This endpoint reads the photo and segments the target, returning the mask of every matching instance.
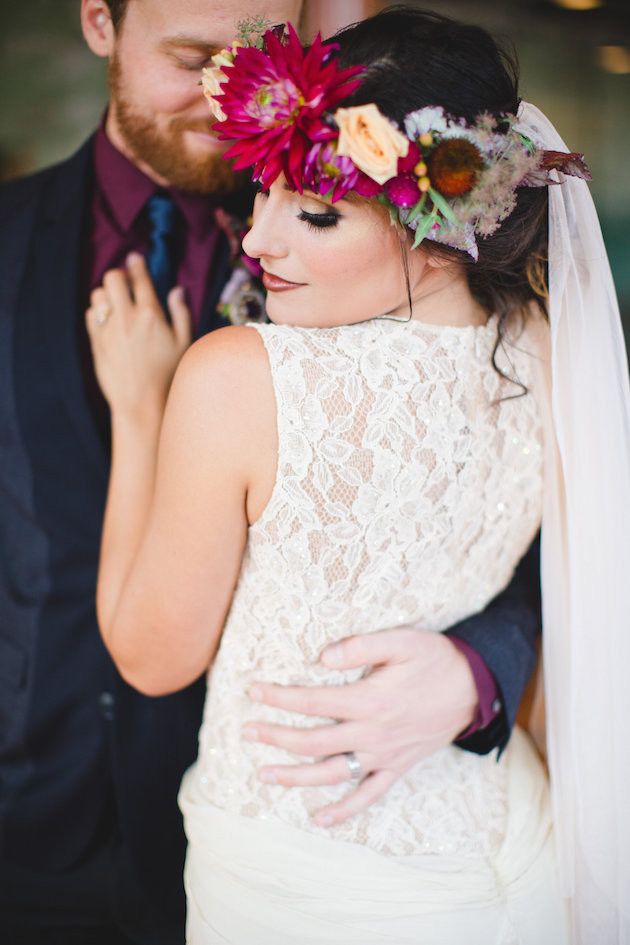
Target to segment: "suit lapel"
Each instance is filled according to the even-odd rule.
[[[210,273],[209,283],[206,289],[204,305],[200,321],[195,333],[195,338],[199,338],[210,331],[226,326],[230,323],[217,312],[217,307],[222,291],[232,273],[232,262],[229,244],[225,235],[221,232],[218,238],[213,262]]]
[[[80,264],[83,256],[81,243],[84,231],[85,214],[89,207],[92,169],[92,142],[91,138],[78,153],[59,167],[48,188],[43,205],[39,228],[33,242],[32,277],[28,279],[32,287],[28,306],[30,316],[46,336],[51,370],[55,376],[66,410],[90,459],[105,481],[108,474],[107,447],[100,436],[87,400],[82,371],[78,332],[84,329],[77,321],[83,318],[79,310]]]
[[[79,311],[80,267],[86,214],[89,209],[92,179],[92,138],[72,158],[58,166],[47,185],[39,214],[35,221],[28,280],[24,284],[20,302],[21,316],[29,321],[31,338],[45,335],[48,363],[62,397],[65,409],[91,462],[106,483],[108,474],[109,452],[94,420],[86,394],[79,345],[78,321],[84,316]],[[221,232],[218,240],[201,319],[194,337],[200,337],[210,331],[230,323],[216,311],[220,295],[232,272],[232,261],[227,237]],[[244,201],[251,199],[247,193]]]

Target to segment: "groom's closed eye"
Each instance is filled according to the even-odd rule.
[[[194,37],[184,36],[177,36],[161,41],[160,47],[174,62],[178,67],[192,71],[202,69],[210,63],[212,56],[220,52],[222,47],[218,44],[205,42]]]

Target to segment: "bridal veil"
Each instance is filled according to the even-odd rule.
[[[586,181],[572,177],[549,187],[549,293],[550,355],[547,374],[553,438],[548,452],[542,534],[543,640],[547,747],[563,894],[570,898],[575,945],[630,945],[630,602],[630,398],[625,347],[614,286],[595,208]],[[548,150],[568,151],[553,125],[535,106],[523,102],[516,128]]]

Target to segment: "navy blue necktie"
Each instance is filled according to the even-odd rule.
[[[166,301],[168,293],[174,284],[175,274],[173,244],[177,211],[170,197],[162,192],[158,192],[147,202],[147,210],[151,226],[150,233],[150,244],[146,259],[149,271],[157,294],[164,311],[168,314]]]

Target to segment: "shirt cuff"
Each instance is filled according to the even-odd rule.
[[[449,634],[449,638],[457,648],[467,659],[475,682],[478,698],[478,704],[475,716],[470,726],[458,736],[458,740],[463,739],[488,726],[502,710],[502,706],[496,681],[483,659],[475,649],[457,636]]]

